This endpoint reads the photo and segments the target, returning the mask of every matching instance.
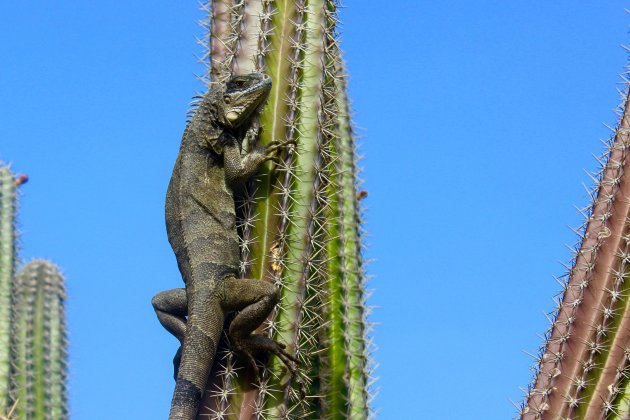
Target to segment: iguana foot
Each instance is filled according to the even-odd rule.
[[[278,158],[278,152],[284,148],[290,145],[296,145],[297,143],[295,139],[291,139],[283,141],[274,140],[267,144],[265,148],[266,153],[265,156],[265,160],[271,160],[275,162]]]
[[[252,368],[256,377],[256,381],[260,383],[260,375],[259,370],[254,358],[254,355],[262,352],[274,354],[280,358],[292,375],[297,375],[297,370],[293,364],[299,365],[299,361],[285,350],[286,346],[260,334],[252,334],[245,337],[231,337],[230,341],[232,349],[248,363]]]

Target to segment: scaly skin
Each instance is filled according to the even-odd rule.
[[[208,374],[211,368],[226,315],[233,311],[240,311],[229,327],[230,344],[253,368],[257,377],[259,372],[252,356],[259,351],[274,352],[293,371],[292,361],[297,361],[284,350],[284,346],[266,337],[251,333],[267,318],[279,299],[278,291],[271,283],[255,279],[238,279],[238,270],[240,259],[233,188],[253,176],[262,162],[277,159],[277,152],[289,143],[273,142],[265,148],[256,148],[243,156],[241,149],[244,141],[251,143],[257,133],[251,122],[263,106],[271,88],[271,79],[263,74],[253,73],[248,75],[232,77],[225,85],[210,89],[203,98],[185,131],[166,197],[166,222],[169,241],[174,251],[186,287],[158,293],[152,301],[159,320],[164,327],[181,341],[181,345],[174,359],[176,383],[169,420],[192,420],[196,418]]]

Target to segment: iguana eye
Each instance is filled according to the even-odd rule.
[[[247,86],[248,83],[247,80],[241,79],[234,79],[228,82],[228,90],[238,89],[236,90],[238,90],[243,88]]]

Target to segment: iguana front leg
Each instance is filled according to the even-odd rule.
[[[255,148],[255,145],[258,138],[261,130],[260,123],[259,119],[253,120],[251,126],[247,130],[244,136],[242,141],[241,148],[244,153],[248,153]]]
[[[279,158],[278,154],[282,149],[295,144],[295,140],[281,141],[272,141],[267,146],[255,148],[242,157],[240,148],[236,140],[232,137],[224,147],[223,156],[224,154],[224,164],[226,180],[229,184],[233,185],[245,182],[257,172],[260,165],[266,161],[271,160],[277,163],[279,162]]]

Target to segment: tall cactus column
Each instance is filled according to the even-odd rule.
[[[341,294],[336,298],[341,299],[343,311],[341,317],[343,321],[343,339],[346,362],[344,372],[345,384],[349,394],[346,399],[348,418],[360,418],[369,410],[369,381],[372,367],[370,363],[369,354],[371,344],[367,336],[369,328],[367,321],[365,287],[366,276],[364,270],[364,262],[362,256],[362,212],[360,206],[365,191],[358,192],[358,171],[357,154],[347,94],[345,71],[341,57],[337,57],[334,69],[337,75],[336,93],[338,102],[338,112],[339,136],[337,142],[338,153],[336,179],[340,194],[337,217],[340,221],[341,229],[339,236],[341,247],[338,255],[329,254],[329,261],[337,258],[342,262],[341,279]],[[338,398],[334,393],[331,397]]]
[[[581,231],[581,237],[569,271],[566,275],[558,305],[536,362],[536,374],[529,387],[519,415],[525,420],[548,419],[630,419],[630,157],[630,115],[629,84],[626,80],[623,102],[619,109],[619,120],[603,157],[601,170],[594,178],[598,181],[592,193],[593,200],[586,210],[587,218]]]
[[[12,376],[13,394],[17,401],[17,414],[19,419],[50,420],[62,420],[68,417],[66,386],[66,359],[67,353],[64,304],[65,298],[64,279],[56,265],[44,260],[35,260],[26,265],[16,276],[13,311],[13,339],[12,348],[14,360],[14,372]]]
[[[9,406],[9,396],[10,354],[11,304],[12,286],[16,254],[15,238],[16,234],[15,223],[16,197],[16,186],[15,179],[9,168],[0,162],[0,414],[8,412]]]
[[[341,419],[363,419],[369,416],[369,364],[364,301],[364,281],[359,204],[357,200],[357,177],[356,154],[337,35],[337,2],[330,0],[214,0],[204,7],[210,14],[207,44],[209,69],[207,73],[212,82],[220,82],[231,75],[259,71],[270,75],[274,83],[268,102],[260,117],[261,132],[259,143],[266,144],[275,140],[294,140],[297,144],[283,156],[282,162],[265,170],[245,189],[238,202],[242,276],[274,283],[281,290],[281,302],[260,330],[282,343],[300,360],[299,375],[293,376],[273,356],[266,364],[258,384],[227,348],[220,351],[209,379],[199,418],[221,419],[314,418]]]

